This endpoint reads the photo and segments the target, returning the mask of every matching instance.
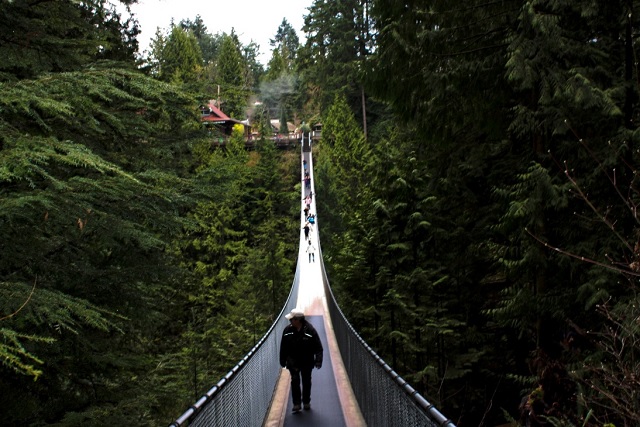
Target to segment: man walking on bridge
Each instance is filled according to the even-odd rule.
[[[312,371],[314,367],[321,369],[323,358],[323,348],[317,332],[313,326],[306,321],[304,313],[301,309],[294,309],[285,316],[291,323],[283,331],[280,349],[280,365],[288,369],[291,376],[291,387],[294,413],[300,412],[302,402],[305,410],[310,410],[311,384]],[[302,393],[299,385],[302,380]]]

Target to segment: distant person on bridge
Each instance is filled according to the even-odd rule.
[[[294,413],[300,412],[302,403],[305,410],[310,410],[311,390],[311,379],[314,366],[318,369],[322,367],[323,355],[323,347],[317,332],[313,326],[305,320],[304,310],[294,309],[285,316],[291,323],[283,331],[279,355],[280,365],[288,369],[291,376],[291,387]],[[302,380],[302,393],[300,386]]]
[[[308,244],[306,251],[309,255],[309,261],[311,264],[312,260],[315,262],[315,252],[316,248],[313,245],[311,239],[309,239]]]
[[[305,240],[307,240],[309,237],[309,232],[313,230],[312,229],[311,225],[307,222],[303,228],[305,236]]]

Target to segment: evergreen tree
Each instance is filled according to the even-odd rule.
[[[344,300],[342,306],[360,308],[354,311],[347,308],[348,316],[379,353],[434,402],[447,401],[453,411],[457,403],[445,398],[449,389],[465,390],[463,401],[483,402],[478,392],[467,385],[472,372],[495,362],[485,359],[489,352],[501,350],[475,325],[466,327],[470,317],[480,317],[480,307],[471,305],[475,289],[470,286],[469,272],[483,263],[466,230],[472,219],[462,213],[467,207],[453,207],[449,200],[453,189],[448,185],[435,193],[432,175],[439,165],[432,165],[430,159],[436,151],[421,154],[413,129],[398,130],[391,126],[379,133],[373,150],[366,149],[360,131],[347,131],[356,124],[343,118],[351,115],[344,99],[339,114],[327,116],[323,129],[323,143],[316,163],[319,172],[316,190],[322,194],[321,205],[325,236],[330,231],[327,255],[334,265],[329,266],[332,282]],[[450,218],[450,210],[455,210],[461,219]],[[481,410],[471,406],[470,411]],[[444,377],[448,380],[443,388]]]
[[[280,133],[288,134],[287,121],[298,122],[295,113],[300,105],[300,89],[294,62],[299,46],[299,40],[295,31],[288,22],[284,19],[277,32],[275,38],[271,40],[271,44],[274,48],[260,87],[261,99],[268,106],[272,115],[280,117]]]
[[[286,61],[283,57],[280,49],[273,49],[272,56],[267,65],[268,69],[264,77],[266,81],[273,81],[277,79],[289,71]]]
[[[246,118],[246,113],[250,91],[247,85],[245,69],[246,65],[241,52],[241,47],[236,35],[233,32],[229,35],[224,35],[222,41],[216,69],[216,74],[214,82],[220,86],[220,93],[223,111],[231,117],[242,119]]]
[[[192,85],[197,82],[201,78],[203,61],[200,49],[196,39],[192,33],[188,32],[177,26],[174,26],[163,47],[160,59],[160,72],[159,76],[161,80],[175,84],[188,84]]]
[[[242,127],[238,126],[223,150],[205,151],[199,173],[213,187],[211,200],[201,203],[193,212],[191,225],[177,247],[188,269],[192,271],[196,279],[188,285],[188,299],[183,302],[184,321],[188,326],[183,332],[181,342],[187,344],[177,356],[185,366],[191,366],[192,370],[181,375],[181,379],[195,395],[184,395],[183,405],[187,405],[194,397],[208,388],[212,378],[219,378],[238,362],[255,344],[275,318],[288,293],[289,280],[295,269],[295,226],[297,218],[291,215],[293,204],[291,188],[298,175],[290,175],[290,170],[284,173],[279,166],[280,159],[271,143],[258,146],[258,151],[250,154],[246,151]],[[274,230],[288,230],[291,232],[274,234]]]
[[[161,70],[160,62],[162,57],[162,51],[166,43],[167,38],[163,31],[158,27],[153,38],[150,40],[150,50],[147,56],[144,60],[144,68],[150,75],[156,78],[159,78]]]
[[[206,65],[214,62],[217,57],[219,51],[222,35],[218,34],[214,35],[210,34],[200,15],[196,15],[194,21],[187,19],[180,22],[179,26],[187,32],[191,32],[198,42],[202,56],[203,63]]]
[[[243,56],[246,66],[244,76],[247,86],[253,91],[257,91],[259,87],[260,81],[265,72],[264,67],[260,64],[258,59],[260,52],[259,53],[260,46],[252,41],[247,45],[243,46],[242,51]]]
[[[3,59],[0,69],[0,81],[11,79],[31,78],[45,72],[56,72],[77,70],[87,62],[98,59],[122,60],[130,63],[137,48],[135,36],[138,32],[137,25],[130,20],[120,24],[119,17],[112,4],[104,0],[93,0],[80,3],[68,2],[43,1],[35,3],[24,0],[16,0],[0,3],[0,14],[3,24],[0,34],[0,53]]]
[[[365,92],[362,83],[362,66],[372,48],[372,23],[369,13],[371,0],[352,0],[337,2],[327,2],[318,0],[313,3],[305,17],[305,23],[303,29],[308,36],[305,45],[298,54],[298,70],[302,75],[307,95],[307,115],[318,115],[328,109],[337,93],[344,93],[353,111],[358,111],[358,120],[362,122],[366,134],[367,121]]]
[[[484,312],[477,306],[460,307],[466,330],[482,332],[476,336],[486,341],[491,319],[501,327],[492,333],[492,346],[485,346],[483,358],[474,353],[472,368],[453,379],[475,395],[465,400],[478,402],[478,392],[490,384],[506,384],[494,375],[483,375],[484,385],[473,379],[480,372],[498,372],[482,366],[508,366],[513,387],[528,387],[542,370],[533,367],[545,359],[552,368],[559,358],[570,356],[560,343],[574,321],[595,327],[590,307],[612,294],[623,295],[628,291],[615,286],[610,273],[593,271],[586,266],[551,254],[541,242],[562,242],[565,253],[586,253],[602,260],[605,252],[617,259],[630,259],[633,245],[626,243],[635,226],[626,221],[622,211],[630,206],[626,197],[617,195],[630,194],[627,165],[632,165],[627,148],[634,128],[622,119],[633,113],[635,94],[628,90],[629,30],[635,26],[628,3],[566,3],[535,1],[513,9],[511,2],[483,3],[419,2],[409,9],[396,1],[376,1],[374,11],[378,31],[377,47],[368,77],[371,90],[390,103],[406,124],[415,124],[421,140],[415,142],[415,156],[426,161],[419,167],[430,172],[427,196],[437,196],[428,223],[440,226],[444,236],[432,258],[442,264],[444,284],[450,282],[459,293],[477,292],[484,304]],[[573,420],[580,409],[570,402],[571,390],[547,390],[549,396],[556,395],[566,420]],[[615,216],[616,227],[604,227],[588,232],[595,219],[605,225]],[[507,402],[510,394],[496,385],[496,395]],[[482,406],[468,409],[470,415],[484,413]],[[592,209],[596,199],[608,208]],[[524,345],[503,345],[520,340]],[[545,404],[555,407],[553,399]]]
[[[48,75],[38,79],[3,84],[1,174],[3,185],[3,241],[14,243],[2,247],[2,312],[16,314],[2,322],[10,344],[7,354],[21,355],[3,359],[4,367],[42,377],[34,387],[23,387],[29,379],[3,374],[3,413],[12,414],[9,423],[20,423],[28,419],[59,420],[75,411],[91,419],[104,417],[103,411],[114,411],[113,420],[127,418],[124,408],[138,398],[129,381],[132,375],[148,370],[156,355],[149,345],[165,319],[154,302],[172,282],[163,278],[182,276],[175,261],[164,250],[171,236],[178,233],[183,223],[175,213],[183,209],[192,190],[189,183],[179,178],[183,165],[177,159],[183,149],[172,145],[190,119],[195,126],[196,114],[184,114],[196,105],[168,86],[131,71],[95,68],[89,71]],[[55,338],[54,345],[23,345],[33,337]],[[127,369],[120,371],[117,365],[122,358],[128,358]],[[153,408],[156,402],[150,400],[143,404]],[[131,351],[140,357],[128,357]],[[10,388],[22,392],[9,393]],[[41,359],[41,366],[32,363]]]
[[[123,59],[125,50],[113,50],[115,37],[98,49],[106,31],[97,21],[100,16],[107,20],[105,27],[114,32],[110,13],[95,14],[97,3],[43,2],[26,7],[24,2],[4,2],[0,9],[18,25],[46,16],[48,25],[31,26],[64,35],[62,42],[53,33],[23,50],[23,56],[3,70],[0,116],[0,175],[2,197],[0,284],[3,344],[0,348],[2,409],[7,424],[47,423],[79,424],[90,422],[146,424],[151,418],[166,419],[173,411],[160,393],[150,393],[144,390],[159,390],[166,379],[150,373],[162,359],[166,323],[172,309],[159,303],[169,288],[179,283],[184,274],[166,248],[171,238],[179,233],[184,222],[177,213],[189,205],[195,187],[182,176],[190,167],[183,160],[190,132],[199,133],[194,100],[133,70],[133,57],[116,69],[113,62],[92,62],[97,59]],[[52,54],[50,63],[45,60],[36,68],[31,62],[36,52],[52,41],[54,45],[38,54],[42,57]],[[2,38],[0,50],[13,50],[11,39]]]
[[[1,4],[0,11],[18,25],[45,17],[56,25],[36,27],[53,31],[51,40],[58,38],[58,56],[36,68],[27,48],[22,63],[17,55],[3,70],[0,86],[0,235],[0,361],[3,422],[10,424],[112,425],[117,424],[157,425],[173,417],[241,359],[272,320],[274,311],[285,299],[295,248],[273,237],[273,230],[295,229],[288,192],[298,180],[297,174],[277,181],[275,173],[292,171],[293,160],[287,161],[288,169],[274,168],[275,156],[270,162],[269,183],[277,182],[278,197],[264,198],[275,202],[269,223],[253,223],[246,218],[260,218],[254,195],[245,194],[257,180],[240,131],[225,152],[238,161],[227,161],[222,150],[211,152],[211,143],[202,130],[196,101],[183,92],[183,88],[151,78],[136,70],[133,56],[119,65],[111,59],[124,59],[129,45],[123,32],[123,44],[115,50],[116,30],[110,13],[87,13],[88,8],[102,3],[40,2],[31,9],[18,1]],[[241,239],[255,228],[264,227],[265,250],[273,257],[268,275],[258,276],[266,251],[248,257],[251,248]],[[0,51],[11,52],[12,39],[0,39]],[[178,72],[186,84],[195,83],[188,70]],[[184,41],[181,29],[173,42]],[[255,271],[246,264],[248,260],[256,261]],[[103,26],[96,23],[102,16],[107,21]]]
[[[274,49],[274,54],[276,50],[280,52],[287,64],[287,69],[291,70],[292,66],[294,63],[299,47],[299,38],[295,30],[284,17],[283,20],[278,29],[274,38],[270,40],[270,44]]]
[[[624,166],[629,132],[624,128],[622,110],[624,99],[613,93],[622,91],[608,89],[611,84],[624,87],[623,76],[618,74],[619,64],[623,62],[623,37],[613,41],[602,34],[601,17],[621,14],[621,10],[611,3],[607,6],[591,4],[560,5],[552,2],[540,2],[536,9],[523,9],[519,18],[521,31],[511,39],[507,65],[508,77],[519,95],[510,129],[518,141],[530,143],[532,150],[526,157],[533,163],[515,186],[511,206],[526,207],[527,216],[509,210],[509,217],[528,222],[526,230],[537,239],[546,242],[562,242],[562,246],[570,252],[596,254],[599,259],[606,253],[615,258],[626,256],[620,253],[631,249],[631,244],[625,249],[605,227],[591,232],[589,222],[580,220],[591,215],[589,207],[569,193],[551,189],[566,187],[570,182],[567,177],[579,177],[580,185],[592,187],[589,197],[607,205],[615,203],[601,176],[602,168],[593,169],[588,157],[595,157],[602,167],[622,170],[618,187],[623,193],[630,182]],[[570,271],[543,267],[549,264],[548,257],[536,242],[529,250],[521,249],[518,259],[506,258],[522,268],[531,268],[526,285],[517,281],[516,292],[535,295],[536,307],[529,313],[538,313],[535,330],[535,345],[546,353],[555,355],[557,338],[549,333],[561,329],[569,306],[575,302],[588,308],[605,295],[609,287],[595,291],[593,281],[601,282],[608,275],[590,278],[578,274],[585,266],[572,267]],[[623,219],[625,207],[618,204],[623,209],[611,208],[610,215],[621,219],[619,226],[622,234],[628,236],[634,232]],[[575,131],[584,135],[583,148],[577,149]],[[575,301],[576,285],[584,281],[580,293],[585,300]],[[605,52],[617,53],[618,62],[613,66]],[[576,306],[572,319],[581,319],[586,315]],[[528,297],[515,294],[510,303]],[[550,20],[545,12],[552,12],[556,17]],[[560,224],[574,223],[570,230]],[[542,210],[556,210],[552,216]],[[537,190],[521,192],[525,188]],[[564,173],[568,167],[572,172]]]

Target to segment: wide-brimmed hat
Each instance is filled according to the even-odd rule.
[[[291,320],[289,319],[296,318],[304,318],[304,312],[303,310],[298,308],[294,308],[289,314],[285,315],[286,319]]]

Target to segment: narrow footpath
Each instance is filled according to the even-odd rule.
[[[310,262],[307,250],[308,242],[305,238],[303,228],[306,221],[304,211],[306,197],[311,194],[310,214],[316,214],[316,199],[314,190],[313,165],[311,153],[303,150],[302,163],[306,162],[306,167],[301,165],[302,180],[300,241],[298,254],[300,273],[300,279],[297,303],[296,307],[304,310],[307,319],[316,329],[320,337],[324,350],[324,361],[321,369],[314,369],[312,376],[311,410],[292,414],[293,403],[291,399],[289,371],[282,369],[269,413],[265,420],[264,427],[294,427],[298,426],[313,427],[365,427],[365,423],[353,394],[337,345],[328,313],[322,277],[322,261],[319,242],[318,217],[309,235],[315,250],[315,261]],[[304,175],[306,169],[310,172],[311,183],[310,188],[305,188]]]

